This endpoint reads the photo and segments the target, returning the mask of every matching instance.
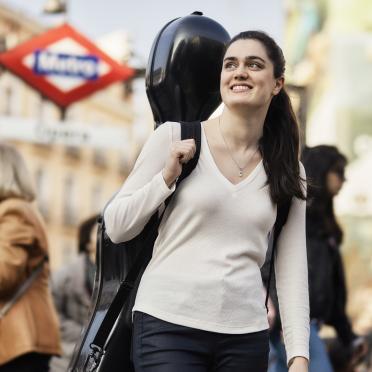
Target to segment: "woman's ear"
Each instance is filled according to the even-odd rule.
[[[284,82],[285,80],[283,76],[281,77],[280,77],[276,79],[274,88],[272,93],[274,96],[278,94],[283,87],[284,86]]]

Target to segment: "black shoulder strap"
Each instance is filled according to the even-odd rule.
[[[196,166],[198,162],[200,153],[201,145],[201,123],[197,121],[193,122],[181,122],[181,140],[190,139],[194,139],[196,146],[196,152],[194,156],[188,163],[183,166],[183,169],[181,174],[177,181],[177,186],[186,178],[189,176]]]
[[[121,284],[118,291],[109,307],[92,343],[90,346],[93,352],[92,358],[99,357],[104,351],[105,345],[108,341],[110,333],[120,313],[125,302],[128,298],[141,269],[144,264],[144,260],[143,256],[146,256],[146,251],[153,248],[148,246],[144,243],[126,278]],[[196,152],[194,158],[184,165],[182,172],[176,183],[176,188],[187,177],[188,177],[196,166],[197,165],[200,153],[201,139],[201,122],[181,122],[181,140],[185,139],[194,138],[196,145]],[[150,223],[154,223],[154,220],[158,220],[157,223],[160,223],[161,217],[159,219],[157,212],[151,218],[149,223],[143,229],[147,229]],[[166,205],[168,204],[171,196],[166,201]]]
[[[275,254],[275,250],[280,233],[283,227],[287,220],[291,203],[291,198],[289,200],[283,203],[278,205],[277,210],[277,215],[273,230],[273,237],[270,241],[272,245],[271,250],[271,255],[270,264],[269,275],[266,286],[266,294],[265,305],[267,312],[269,311],[268,306],[268,301],[269,295],[270,285],[274,264]]]
[[[184,179],[190,175],[193,170],[196,166],[199,158],[200,153],[201,135],[201,126],[200,122],[181,122],[181,139],[185,139],[194,138],[196,143],[196,152],[194,158],[187,163],[183,166],[182,172],[178,179],[176,183],[176,189]],[[132,289],[142,266],[143,266],[143,253],[146,249],[145,245],[139,253],[128,274],[125,280],[122,284],[124,288]],[[159,218],[157,211],[153,216],[152,216],[149,223],[152,223],[155,219],[158,226],[159,225],[164,214],[165,209]],[[166,199],[165,204],[167,207],[173,195],[172,195]],[[148,247],[152,252],[152,247]],[[145,228],[146,230],[147,224]]]

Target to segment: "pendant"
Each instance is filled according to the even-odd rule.
[[[239,177],[242,177],[243,176],[243,172],[241,169],[239,172]]]

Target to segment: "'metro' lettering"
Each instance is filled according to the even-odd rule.
[[[35,59],[34,62],[33,70],[36,74],[43,75],[54,75],[81,78],[87,80],[94,80],[98,78],[98,64],[99,60],[97,56],[91,55],[79,56],[81,55],[73,55],[62,53],[56,53],[44,50],[38,50],[34,52]]]

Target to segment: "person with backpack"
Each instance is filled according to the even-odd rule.
[[[275,264],[278,291],[290,372],[306,372],[308,363],[309,317],[305,231],[305,173],[298,159],[299,143],[298,129],[289,98],[283,87],[285,63],[282,51],[272,38],[263,32],[249,31],[236,35],[228,45],[221,66],[220,90],[224,106],[221,116],[201,122],[201,144],[198,162],[194,170],[176,189],[175,185],[184,165],[194,157],[197,149],[193,139],[180,140],[180,123],[168,122],[156,129],[143,148],[131,173],[118,193],[105,208],[104,217],[107,234],[114,243],[129,241],[138,235],[155,212],[163,213],[152,257],[141,279],[133,309],[133,339],[132,346],[135,371],[161,372],[170,371],[188,372],[267,371],[269,346],[268,331],[269,326],[265,306],[265,292],[259,268],[264,264],[271,229],[275,223],[278,206],[291,202],[288,218],[279,237]],[[165,208],[164,201],[174,193],[173,197]]]

